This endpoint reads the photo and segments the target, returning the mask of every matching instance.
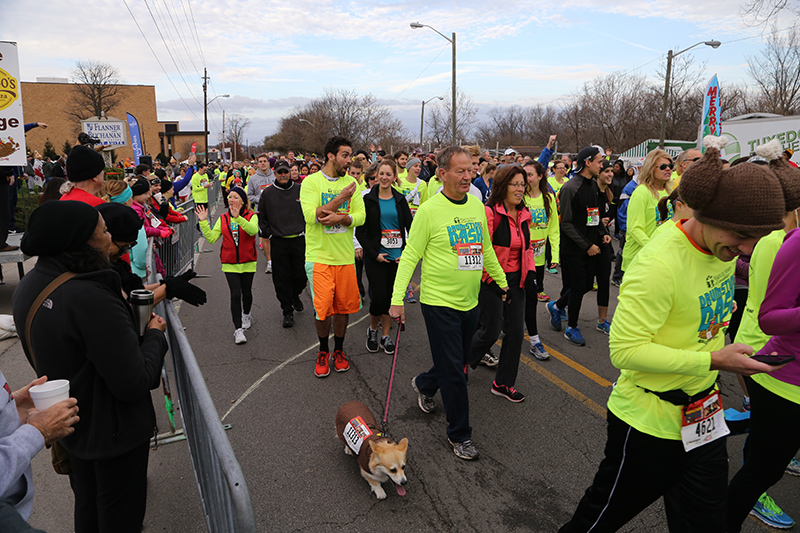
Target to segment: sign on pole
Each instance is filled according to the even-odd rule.
[[[722,133],[721,108],[719,98],[719,85],[716,73],[711,79],[705,91],[702,112],[702,119],[699,130],[698,146],[702,148],[702,140],[706,135],[720,136]]]
[[[21,166],[26,164],[26,151],[23,112],[17,43],[15,42],[0,41],[0,166]]]
[[[81,121],[82,131],[86,133],[92,138],[98,140],[98,144],[102,144],[114,148],[118,148],[128,146],[126,131],[126,121],[118,119],[114,117],[95,117],[97,116]]]
[[[127,112],[127,119],[129,130],[130,130],[132,146],[135,160],[135,165],[139,166],[141,157],[143,154],[143,149],[139,126],[137,119],[131,114]]]

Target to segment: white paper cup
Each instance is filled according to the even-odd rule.
[[[30,387],[29,392],[31,397],[37,410],[42,411],[60,402],[69,398],[69,380],[56,380],[48,381],[43,384]]]

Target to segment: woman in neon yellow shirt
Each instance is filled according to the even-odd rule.
[[[641,185],[635,189],[628,203],[627,218],[627,229],[625,246],[623,251],[622,270],[627,271],[633,260],[639,252],[649,241],[658,224],[658,213],[657,204],[661,198],[670,194],[671,190],[668,185],[674,165],[672,159],[664,150],[656,149],[648,154],[642,167],[639,181]]]

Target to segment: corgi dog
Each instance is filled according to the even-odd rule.
[[[398,495],[403,497],[406,493],[404,486],[408,480],[404,472],[408,443],[408,439],[404,438],[398,443],[381,433],[374,417],[368,407],[361,402],[353,401],[340,406],[336,416],[336,430],[338,438],[345,443],[344,452],[349,455],[356,455],[359,463],[362,477],[369,483],[371,490],[380,501],[388,496],[380,484],[390,479],[394,484]]]

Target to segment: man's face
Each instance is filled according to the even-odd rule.
[[[352,167],[352,165],[349,169],[349,174],[358,181],[360,181],[360,177],[362,173],[362,169],[360,168]]]
[[[284,167],[282,167],[275,171],[276,181],[282,185],[286,185],[290,180],[290,170]],[[261,163],[259,160],[259,165]]]
[[[572,161],[569,155],[564,154],[561,159],[564,163],[565,164],[567,169],[571,168],[572,164]]]
[[[261,171],[266,174],[269,170],[269,162],[268,158],[264,157],[259,157],[258,162],[258,166]]]
[[[479,169],[480,169],[480,157],[477,155],[475,155],[470,157],[472,166],[471,173],[471,179],[474,179],[473,180],[477,177]]]
[[[703,224],[702,233],[705,245],[710,252],[721,261],[728,262],[733,260],[740,255],[751,255],[755,246],[759,239],[767,235],[770,232],[758,232],[751,234],[746,234],[741,232],[728,230],[705,224]]]
[[[692,164],[701,158],[702,154],[700,150],[696,149],[689,149],[686,153],[682,162],[681,161],[681,166],[682,172],[686,170]]]
[[[408,156],[404,154],[401,154],[397,159],[396,161],[398,168],[405,168],[405,166],[408,161]]]
[[[587,161],[585,167],[589,173],[591,177],[597,177],[601,171],[602,165],[604,158],[602,154],[598,153],[591,160]]]
[[[197,173],[201,175],[203,175],[206,173],[207,167],[208,166],[201,166],[200,168],[199,166]]]
[[[287,155],[288,159],[291,161],[293,161],[295,158],[295,154],[293,151],[289,151]]]
[[[352,160],[352,149],[347,146],[340,146],[336,155],[328,154],[330,162],[331,160],[337,177],[344,176],[348,171],[350,163]]]
[[[233,169],[235,169],[235,170],[240,168],[240,165],[238,161],[234,161],[232,165],[233,165]]]
[[[504,161],[506,164],[510,164],[514,163],[516,154],[512,153],[504,156]]]
[[[472,173],[472,162],[469,155],[462,153],[458,153],[450,159],[449,170],[439,166],[438,174],[443,183],[444,191],[448,197],[455,199],[461,199],[470,189]]]

